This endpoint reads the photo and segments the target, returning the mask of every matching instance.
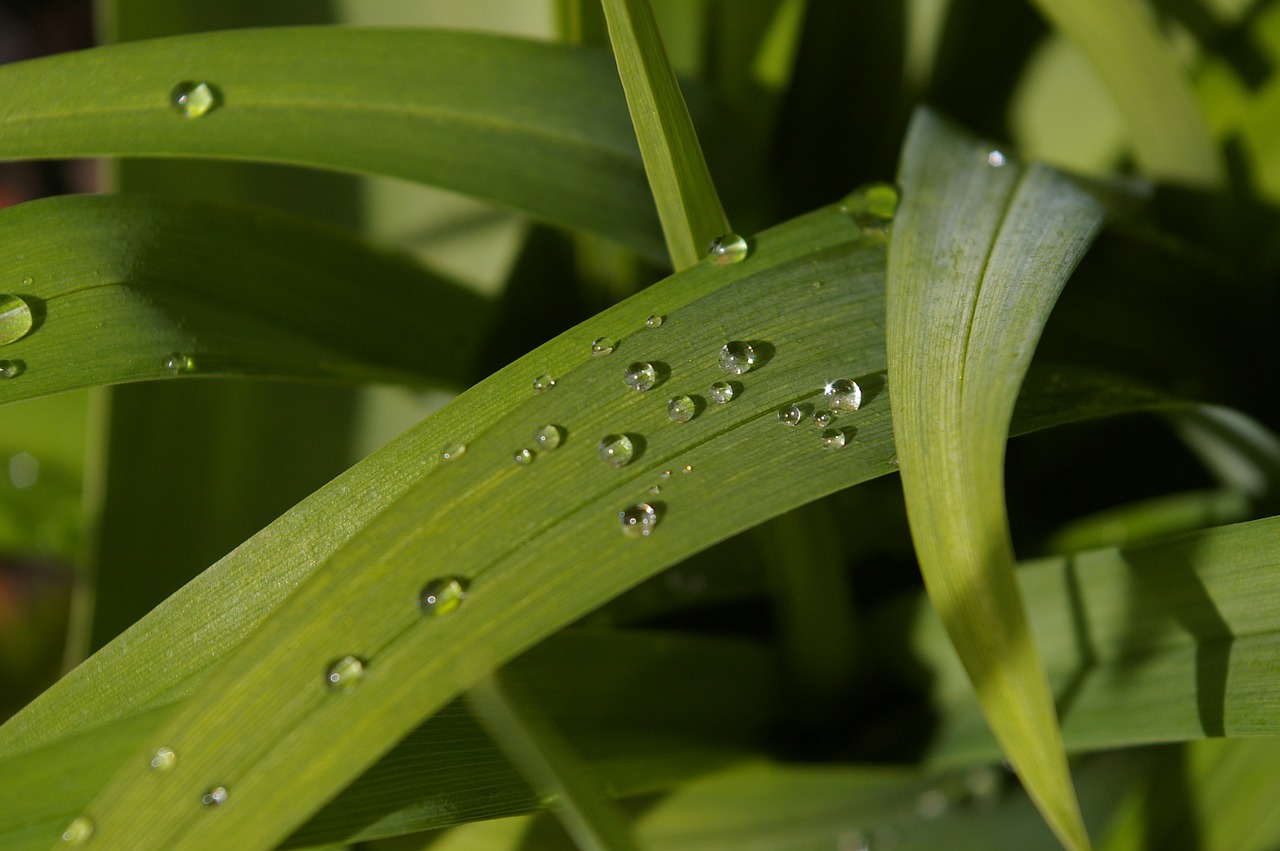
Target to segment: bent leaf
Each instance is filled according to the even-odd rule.
[[[890,382],[895,394],[894,429],[908,517],[926,589],[967,670],[990,725],[1052,829],[1069,848],[1089,848],[1067,767],[1051,696],[1013,576],[1013,551],[1005,509],[1003,483],[1004,449],[1017,393],[1037,339],[1060,290],[1102,222],[1102,206],[1050,169],[1034,165],[1025,168],[958,134],[924,110],[915,115],[904,149],[900,177],[904,198],[893,232],[889,262],[886,334]]]

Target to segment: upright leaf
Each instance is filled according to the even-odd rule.
[[[968,672],[993,731],[1056,835],[1071,849],[1089,848],[1071,783],[1051,695],[1013,575],[1013,550],[1005,509],[1003,479],[1004,448],[1018,390],[1036,342],[1059,291],[1103,221],[1102,206],[1063,177],[1042,166],[1020,166],[1001,153],[962,136],[924,110],[915,116],[905,145],[899,178],[904,198],[893,231],[889,261],[886,334],[890,384],[895,398],[894,432],[910,524],[926,588]]]

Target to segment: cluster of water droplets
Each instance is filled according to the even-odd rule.
[[[823,401],[826,407],[813,410],[811,419],[815,426],[821,430],[820,439],[822,447],[831,451],[847,446],[848,436],[845,430],[830,427],[837,416],[858,411],[862,402],[862,390],[853,378],[843,378],[823,385]],[[795,402],[779,408],[777,418],[782,425],[792,428],[799,426],[806,418],[806,408]]]

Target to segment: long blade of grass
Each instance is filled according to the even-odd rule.
[[[1055,834],[1070,848],[1090,847],[1070,780],[1052,699],[1013,576],[1013,551],[1005,509],[1003,485],[1004,447],[1017,393],[1037,340],[1058,293],[1101,224],[1102,206],[1054,172],[1035,165],[1023,168],[956,132],[924,110],[912,120],[899,175],[904,200],[894,227],[890,257],[886,332],[890,382],[895,394],[894,430],[909,521],[926,588],[966,668],[990,725]]]
[[[115,45],[1,66],[0,159],[129,156],[194,157],[266,161],[396,177],[439,186],[617,240],[652,257],[663,257],[659,230],[629,121],[607,56],[601,52],[490,35],[437,31],[321,27],[215,32]],[[207,81],[213,106],[199,118],[187,118],[170,102],[175,86]]]
[[[32,331],[3,349],[10,378],[0,386],[0,401],[14,401],[76,388],[131,381],[222,375],[375,380],[463,385],[480,340],[465,329],[484,326],[491,309],[482,298],[403,259],[370,248],[337,231],[295,217],[243,205],[115,196],[62,196],[0,210],[0,242],[6,246],[0,272],[30,307]]]
[[[670,65],[648,0],[603,0],[603,7],[619,73],[672,263],[677,270],[688,268],[704,256],[711,242],[731,231],[713,183],[674,72]]]
[[[1179,67],[1171,47],[1160,33],[1152,13],[1138,0],[1031,0],[1041,13],[1084,51],[1110,91],[1126,121],[1138,163],[1147,174],[1154,178],[1210,187],[1222,184],[1225,178],[1224,163],[1198,107],[1185,71]]]

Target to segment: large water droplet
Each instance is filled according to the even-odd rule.
[[[599,337],[592,342],[591,351],[593,356],[601,356],[611,354],[615,346],[615,342],[610,337]]]
[[[756,353],[751,345],[742,341],[731,341],[722,347],[719,353],[719,365],[727,373],[738,375],[748,372],[756,362]]]
[[[656,526],[658,521],[657,511],[649,503],[638,503],[619,512],[619,517],[622,530],[625,535],[636,537],[648,536]]]
[[[201,801],[204,806],[211,807],[216,807],[224,805],[227,801],[229,797],[229,790],[224,786],[216,786],[207,790],[202,796]]]
[[[852,412],[859,409],[862,397],[861,389],[856,382],[851,379],[840,379],[824,386],[824,397],[831,411],[838,414]]]
[[[419,607],[424,615],[435,617],[447,614],[457,609],[465,599],[467,592],[466,582],[462,577],[450,576],[431,580],[423,586],[419,593]]]
[[[331,663],[325,671],[325,684],[332,691],[338,693],[349,693],[356,689],[363,680],[365,669],[363,661],[354,656],[348,655]]]
[[[544,373],[535,378],[533,382],[533,389],[535,393],[543,393],[555,386],[556,382],[552,376]]]
[[[675,423],[684,423],[689,421],[696,415],[696,404],[688,395],[682,395],[671,398],[668,402],[667,407],[668,417]]]
[[[524,448],[513,454],[513,459],[516,464],[522,466],[526,466],[532,463],[535,458],[535,454],[528,448]]]
[[[80,846],[86,844],[92,839],[96,827],[94,821],[87,816],[78,816],[69,823],[63,831],[60,837],[61,841],[70,846]]]
[[[730,233],[721,236],[712,241],[708,249],[708,254],[718,265],[727,265],[741,261],[747,257],[749,249],[746,239],[736,234]]]
[[[221,96],[217,89],[212,85],[206,82],[183,81],[177,84],[171,91],[170,98],[171,105],[186,118],[198,118],[207,114],[221,104]]]
[[[466,444],[459,442],[453,442],[448,444],[443,448],[440,456],[443,461],[450,461],[455,460],[463,455],[466,451]]]
[[[825,449],[832,450],[843,448],[846,444],[846,437],[843,431],[836,429],[828,429],[822,433],[821,437],[822,445]]]
[[[562,433],[559,427],[553,424],[548,424],[540,427],[535,431],[533,440],[537,447],[545,451],[552,451],[559,447],[563,438]]]
[[[623,377],[624,384],[633,390],[641,392],[646,391],[653,387],[657,380],[656,368],[649,362],[636,362],[629,365]]]
[[[735,392],[734,387],[730,382],[714,382],[708,389],[708,397],[714,402],[718,404],[725,404],[729,402],[734,398]]]
[[[628,436],[624,434],[609,434],[598,443],[598,455],[600,459],[610,466],[617,468],[624,466],[632,460],[634,453],[634,445]]]
[[[165,356],[162,360],[162,367],[171,374],[176,375],[189,371],[193,366],[191,358],[180,352],[174,351]]]
[[[799,424],[803,418],[803,412],[797,405],[793,404],[778,410],[778,418],[780,422],[788,426],[795,426]]]
[[[661,327],[665,319],[664,316],[656,314],[650,314],[646,319],[645,324],[648,329],[655,329]]]
[[[33,324],[33,315],[30,307],[26,301],[17,295],[5,294],[0,294],[0,345],[8,345],[21,339],[29,333]]]
[[[149,761],[149,765],[152,770],[159,772],[166,772],[170,771],[175,767],[177,759],[176,751],[169,747],[160,747],[154,753]]]
[[[24,362],[20,361],[0,360],[0,380],[5,380],[17,377],[24,371]]]

